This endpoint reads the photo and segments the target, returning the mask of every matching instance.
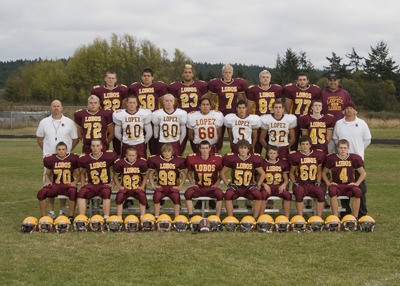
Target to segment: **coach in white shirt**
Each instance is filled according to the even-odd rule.
[[[365,150],[371,142],[371,134],[368,126],[366,122],[356,116],[357,113],[355,103],[351,101],[345,103],[343,107],[344,118],[337,121],[334,128],[333,137],[336,147],[339,140],[344,139],[348,140],[350,144],[349,152],[354,153],[362,157],[364,161],[364,154]],[[366,197],[367,188],[364,180],[359,186],[362,191],[361,203],[360,207],[359,216],[360,217],[367,214]],[[348,205],[348,200],[345,200],[346,213],[349,210]],[[356,181],[359,175],[356,171]]]

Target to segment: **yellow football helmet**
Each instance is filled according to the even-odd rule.
[[[334,215],[330,215],[326,218],[325,223],[325,228],[329,231],[339,231],[341,226],[341,222],[339,218],[340,217],[338,217]]]
[[[174,229],[178,231],[179,232],[183,232],[187,230],[189,225],[189,221],[187,217],[183,215],[179,215],[175,217],[173,221],[173,225]]]
[[[85,215],[79,215],[75,217],[73,221],[73,229],[76,231],[87,231],[87,229],[88,221],[89,221],[87,216]]]
[[[349,215],[345,215],[342,219],[342,224],[343,230],[348,231],[352,231],[357,230],[357,220],[353,215],[347,214]]]
[[[37,228],[38,222],[37,218],[30,216],[31,217],[26,217],[23,221],[21,225],[21,232],[26,233],[30,233],[34,232]]]
[[[109,232],[116,232],[120,231],[123,225],[123,221],[120,217],[116,215],[113,215],[108,218],[107,217],[106,223],[106,227]]]
[[[49,216],[43,216],[39,221],[39,232],[48,233],[46,232],[51,232],[53,229],[54,223],[53,219]]]
[[[266,214],[262,214],[258,219],[256,225],[258,231],[260,232],[264,232],[271,233],[275,224],[273,219],[270,215]]]
[[[147,213],[142,216],[140,222],[141,230],[146,231],[151,231],[155,229],[156,221],[154,215]]]
[[[362,217],[361,217],[358,222],[359,226],[361,231],[372,232],[373,232],[376,224],[375,220],[370,216],[366,215]]]
[[[172,220],[170,216],[166,214],[161,214],[157,219],[157,229],[160,231],[167,231],[171,230],[172,226]]]
[[[95,232],[99,232],[103,231],[103,229],[105,221],[102,215],[96,214],[91,217],[89,221],[89,227],[91,231]]]
[[[140,226],[140,222],[137,216],[133,215],[129,215],[125,218],[124,222],[125,230],[128,232],[135,232],[139,231]]]
[[[285,216],[283,215],[279,215],[275,220],[275,227],[277,232],[288,232],[289,230],[290,223],[289,219]]]
[[[304,232],[306,229],[307,223],[303,216],[297,215],[294,215],[290,221],[290,224],[293,231],[300,232]]]
[[[322,218],[318,216],[311,216],[308,220],[308,224],[311,231],[322,231],[324,227],[324,222]]]
[[[71,226],[71,222],[70,222],[69,218],[63,215],[61,215],[56,218],[54,222],[55,228],[57,233],[64,233],[69,231]]]
[[[232,231],[232,232],[236,231],[239,225],[239,220],[232,216],[227,216],[222,222],[222,224],[225,230],[228,231]]]
[[[214,232],[219,231],[221,230],[222,224],[221,219],[216,215],[209,215],[207,219],[209,220],[210,224],[210,230]]]
[[[191,218],[190,219],[189,224],[190,222],[190,228],[193,233],[196,233],[200,231],[200,223],[203,218],[203,217],[199,215],[196,215]]]
[[[248,215],[248,216],[243,217],[241,221],[240,222],[240,228],[242,232],[248,232],[254,229],[256,222],[255,218],[251,216]]]

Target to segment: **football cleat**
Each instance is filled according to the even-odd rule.
[[[275,227],[277,232],[288,232],[289,230],[290,223],[288,218],[287,217],[283,215],[279,215],[275,220]]]
[[[53,229],[54,223],[53,219],[49,216],[43,216],[39,221],[39,227],[38,225],[39,232],[47,233],[52,231]]]
[[[318,216],[311,216],[308,220],[308,225],[311,231],[322,231],[324,227],[324,222],[322,218]]]
[[[146,214],[145,214],[141,217],[140,222],[141,230],[146,231],[151,231],[155,229],[156,224],[156,220],[154,216],[154,215],[148,213]]]
[[[183,232],[187,230],[189,225],[189,221],[187,217],[183,215],[179,215],[175,217],[173,221],[173,227],[176,231],[181,232]]]
[[[125,230],[128,232],[135,232],[139,231],[140,226],[140,222],[137,216],[133,215],[129,215],[125,218],[124,222]]]
[[[306,229],[307,223],[303,216],[297,215],[296,215],[290,220],[290,224],[293,231],[300,232],[304,232]]]
[[[376,224],[375,220],[370,216],[366,215],[362,217],[361,217],[358,222],[360,230],[362,231],[369,232],[373,232]]]
[[[89,229],[94,232],[99,232],[103,231],[104,226],[105,222],[105,221],[102,215],[96,214],[91,217],[89,221]]]
[[[121,230],[122,229],[123,223],[122,219],[118,216],[117,215],[113,215],[108,218],[107,217],[106,223],[106,227],[109,232],[117,232]]]
[[[224,228],[226,231],[230,231],[232,232],[236,231],[239,226],[239,220],[232,216],[227,216],[222,222],[222,224]]]
[[[21,232],[26,233],[30,233],[34,232],[37,228],[38,222],[37,218],[30,216],[31,217],[26,217],[23,221],[21,225]]]
[[[216,215],[209,215],[207,219],[209,220],[210,224],[210,229],[212,232],[216,232],[221,230],[222,224],[221,219]]]
[[[275,224],[273,219],[270,215],[266,214],[262,214],[258,219],[256,225],[257,230],[260,232],[264,232],[271,233]]]
[[[342,226],[343,230],[348,231],[352,231],[357,230],[357,219],[352,215],[349,214],[344,216],[341,222],[342,222]]]
[[[71,226],[71,222],[70,222],[69,218],[63,215],[61,215],[57,217],[54,222],[56,232],[59,233],[65,233],[69,231]]]
[[[338,217],[334,215],[330,215],[326,218],[325,223],[325,228],[329,231],[339,231],[341,226],[341,222],[339,218],[340,217]]]
[[[243,232],[249,232],[253,230],[255,226],[256,222],[255,218],[251,216],[248,215],[248,216],[243,217],[241,221],[240,222],[240,230]]]
[[[76,231],[87,231],[88,221],[89,221],[87,216],[85,215],[79,215],[75,217],[73,221],[73,229]]]
[[[157,228],[158,230],[163,232],[171,230],[172,226],[172,220],[170,216],[166,214],[161,214],[157,219]]]

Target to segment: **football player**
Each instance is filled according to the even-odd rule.
[[[262,166],[262,157],[258,154],[251,154],[250,151],[251,145],[247,140],[243,139],[238,141],[237,145],[238,149],[238,154],[230,153],[224,156],[223,161],[223,167],[220,173],[221,178],[228,187],[225,194],[225,202],[228,217],[233,215],[233,201],[239,197],[244,197],[249,200],[253,200],[255,201],[253,209],[253,217],[257,219],[260,214],[262,196],[261,196],[260,187],[265,178],[265,173]],[[228,181],[226,174],[230,168],[232,172],[231,176],[231,181]],[[259,175],[257,184],[254,183],[254,174],[255,170]]]
[[[224,194],[218,185],[220,180],[219,173],[222,168],[222,156],[218,154],[211,154],[211,147],[209,142],[204,140],[200,142],[199,147],[200,154],[192,154],[187,156],[186,163],[188,171],[187,174],[190,184],[189,188],[185,192],[185,196],[189,217],[193,217],[193,206],[192,199],[202,196],[214,198],[217,200],[216,207],[216,215],[220,217]]]
[[[158,218],[160,211],[160,203],[163,198],[167,196],[171,199],[174,205],[174,212],[175,216],[178,216],[180,211],[180,192],[186,179],[185,164],[185,160],[181,157],[174,157],[173,148],[171,144],[167,143],[162,146],[161,151],[161,155],[151,156],[148,161],[149,172],[148,176],[150,184],[154,191],[153,199],[154,203],[154,213],[156,218]],[[157,182],[154,181],[154,175],[157,174]]]

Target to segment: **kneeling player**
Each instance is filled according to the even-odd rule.
[[[276,146],[270,146],[267,151],[267,158],[263,162],[263,169],[266,173],[265,180],[261,189],[262,199],[261,212],[259,213],[264,213],[266,206],[266,202],[270,196],[275,196],[279,197],[283,199],[283,203],[284,213],[288,219],[290,214],[290,209],[291,195],[287,189],[289,180],[288,181],[289,165],[286,160],[279,159],[278,155],[279,148]]]
[[[299,215],[303,215],[304,204],[303,200],[306,195],[317,199],[316,209],[317,215],[321,217],[324,205],[325,197],[325,192],[321,186],[321,181],[322,165],[325,156],[322,151],[315,150],[311,150],[312,143],[311,138],[307,135],[301,137],[299,141],[300,145],[300,150],[289,155],[290,170],[289,175],[290,180],[293,182],[293,192],[295,196],[297,210]]]
[[[162,155],[151,156],[148,161],[148,166],[150,170],[148,175],[150,184],[154,191],[153,199],[154,203],[154,209],[155,217],[158,218],[160,211],[160,203],[163,198],[168,196],[172,201],[174,205],[174,212],[175,216],[178,216],[180,211],[180,191],[186,179],[185,166],[185,161],[182,157],[173,157],[173,148],[171,144],[167,143],[162,146],[161,151]],[[157,172],[157,185],[154,181],[153,175]]]
[[[47,168],[45,175],[45,182],[43,188],[38,192],[37,196],[41,212],[41,216],[46,216],[46,198],[53,198],[59,195],[64,195],[69,197],[69,219],[73,218],[76,202],[77,191],[76,182],[76,178],[79,174],[78,161],[79,155],[67,153],[67,145],[63,142],[59,142],[56,146],[56,154],[48,155],[43,159],[44,166]],[[53,175],[53,183],[51,183],[50,176]]]
[[[124,201],[129,197],[134,197],[140,202],[140,216],[145,215],[147,200],[145,190],[146,183],[147,161],[143,158],[138,158],[136,147],[129,147],[126,151],[125,158],[118,159],[114,164],[113,168],[114,170],[114,182],[118,189],[118,192],[116,196],[117,214],[122,219],[123,205]],[[121,181],[118,180],[120,176]]]
[[[228,187],[225,194],[227,214],[229,216],[233,216],[233,201],[239,197],[244,197],[250,200],[255,200],[253,211],[253,217],[257,219],[260,214],[261,202],[262,197],[259,189],[265,178],[265,173],[262,167],[262,157],[258,154],[251,154],[250,151],[251,145],[247,140],[243,139],[237,142],[238,154],[230,153],[223,158],[223,167],[220,174],[221,178]],[[232,178],[230,182],[227,180],[226,173],[228,169],[232,169]],[[254,173],[255,169],[259,175],[257,184],[254,184]]]
[[[191,186],[185,191],[185,196],[189,217],[193,217],[193,207],[192,198],[196,198],[201,196],[205,196],[217,199],[216,208],[216,214],[219,218],[221,212],[222,202],[224,195],[223,191],[218,187],[219,182],[219,178],[218,174],[222,167],[222,156],[218,154],[210,154],[211,150],[211,144],[207,141],[200,141],[199,147],[200,155],[194,154],[189,155],[186,159],[186,163],[188,171],[188,178]]]
[[[332,213],[336,216],[338,216],[338,207],[337,196],[343,196],[354,197],[353,201],[352,210],[353,216],[358,217],[358,214],[360,206],[360,200],[362,193],[361,189],[358,187],[364,180],[366,176],[366,172],[363,166],[363,159],[358,155],[349,153],[349,142],[344,139],[338,141],[338,154],[331,154],[327,156],[322,174],[322,178],[327,185],[329,194],[331,201]],[[357,181],[355,181],[354,174],[356,169],[360,175]],[[332,181],[328,180],[327,174],[331,171],[332,175]]]

